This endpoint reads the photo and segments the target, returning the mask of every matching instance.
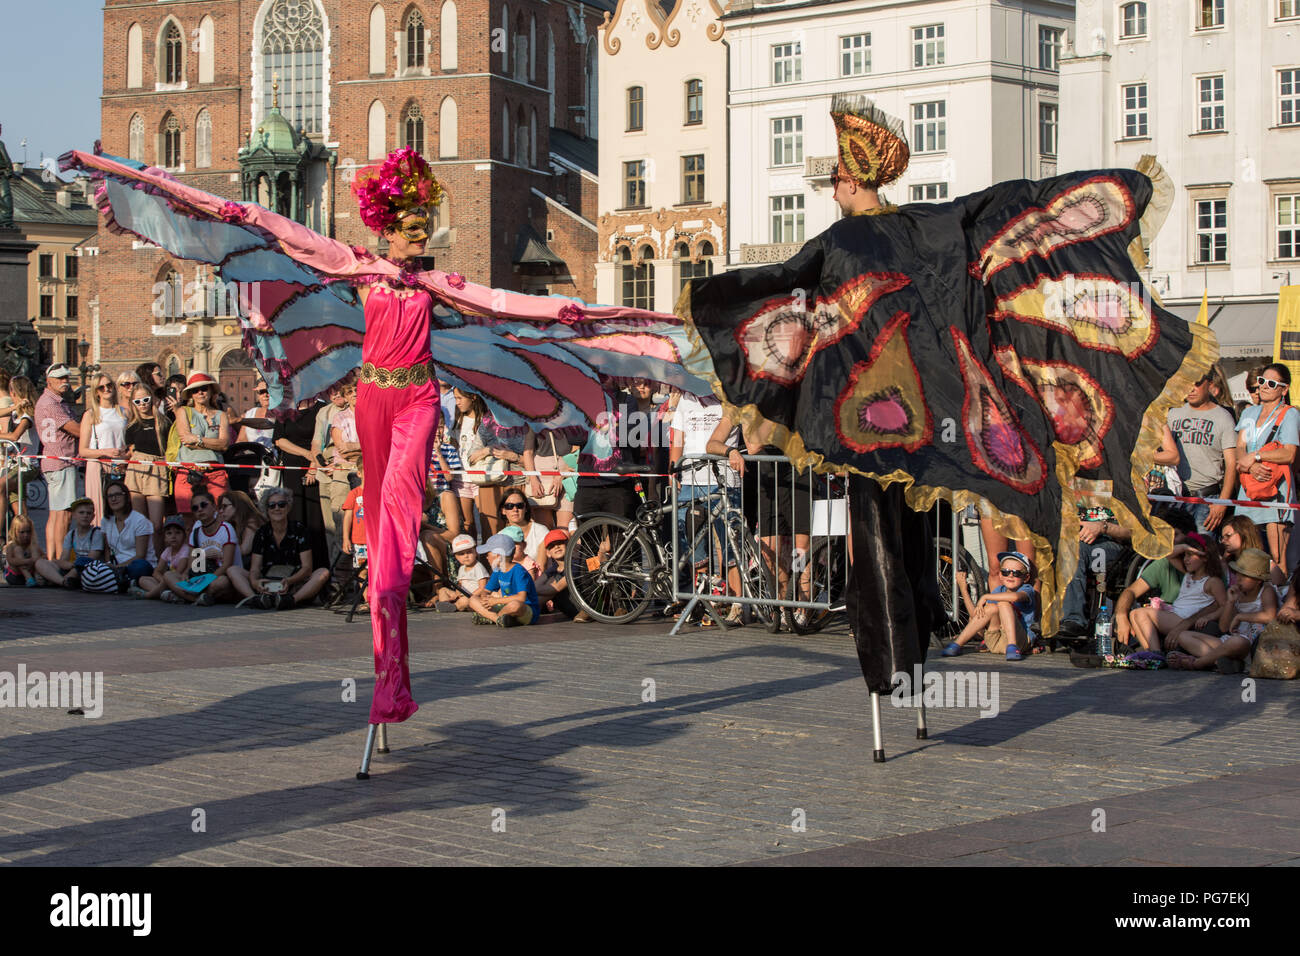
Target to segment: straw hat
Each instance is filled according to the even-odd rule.
[[[1271,561],[1270,556],[1261,550],[1252,548],[1241,551],[1229,567],[1241,575],[1262,581],[1267,581],[1270,575]]]

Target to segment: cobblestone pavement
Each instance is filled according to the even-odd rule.
[[[983,720],[976,709],[930,709],[930,740],[915,740],[914,711],[882,706],[888,763],[872,764],[869,707],[851,641],[843,629],[805,639],[746,627],[725,632],[692,628],[673,638],[661,619],[622,628],[556,623],[509,631],[470,625],[465,615],[413,615],[411,667],[419,714],[391,730],[392,753],[375,757],[370,781],[356,781],[371,688],[368,624],[313,609],[278,613],[178,607],[77,594],[0,588],[0,672],[103,671],[104,713],[97,720],[50,707],[0,709],[0,864],[628,864],[954,862],[1158,862],[1293,863],[1300,861],[1300,829],[1287,826],[1300,791],[1300,685],[1260,680],[1251,696],[1241,677],[1077,670],[1060,654],[1010,664],[985,654],[932,662],[933,668],[999,676],[999,714]],[[1178,811],[1221,804],[1232,825],[1203,832]],[[1107,832],[1093,833],[1097,807],[1107,810]]]

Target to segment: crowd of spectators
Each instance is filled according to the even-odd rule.
[[[0,478],[10,512],[3,570],[9,586],[57,585],[202,605],[228,601],[281,610],[315,601],[348,571],[365,587],[364,466],[356,430],[354,385],[344,384],[277,421],[269,415],[269,389],[258,383],[255,405],[238,415],[205,372],[166,378],[156,364],[88,381],[81,415],[70,401],[70,369],[56,364],[47,370],[42,391],[24,377],[1,383],[0,437],[34,459],[13,461]],[[439,573],[426,605],[446,613],[470,612],[479,620],[530,623],[548,611],[585,621],[564,580],[564,551],[581,515],[599,511],[632,518],[645,497],[660,494],[662,475],[681,456],[724,456],[722,468],[688,467],[680,478],[681,524],[697,496],[725,494],[760,534],[763,553],[781,587],[802,569],[809,545],[808,489],[795,482],[761,482],[743,455],[777,453],[768,434],[741,429],[714,400],[655,392],[637,382],[613,396],[614,413],[585,432],[502,428],[478,395],[443,385],[442,420],[433,452],[419,558]],[[1250,402],[1235,406],[1217,367],[1191,387],[1184,403],[1169,412],[1149,490],[1210,499],[1250,498],[1261,506],[1191,503],[1163,507],[1178,532],[1174,552],[1147,567],[1114,606],[1115,636],[1121,647],[1168,655],[1171,666],[1205,669],[1243,658],[1267,620],[1300,618],[1293,578],[1300,566],[1300,536],[1291,536],[1300,413],[1289,404],[1290,370],[1273,363],[1247,375]],[[1008,657],[1015,659],[1038,639],[1031,542],[1009,540],[986,521],[980,528],[991,563],[988,594],[948,652],[956,653],[977,635],[1003,631]],[[1064,595],[1061,635],[1070,639],[1091,633],[1090,570],[1124,557],[1131,533],[1108,507],[1079,507],[1079,568]],[[19,483],[44,480],[49,504],[43,547],[21,509]],[[740,593],[739,570],[715,554],[726,569],[725,591]]]

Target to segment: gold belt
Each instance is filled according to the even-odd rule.
[[[407,367],[395,368],[376,367],[373,363],[367,362],[361,366],[360,382],[364,384],[373,384],[380,388],[404,388],[409,386],[426,384],[433,376],[430,364],[424,363]]]

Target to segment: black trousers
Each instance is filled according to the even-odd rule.
[[[941,612],[938,585],[935,575],[933,535],[928,514],[915,512],[905,504],[902,486],[896,483],[885,489],[872,479],[852,474],[849,483],[849,496],[852,568],[846,605],[864,678],[870,690],[887,694],[891,689],[895,672],[906,672],[911,679],[913,665],[924,661],[933,622]]]

